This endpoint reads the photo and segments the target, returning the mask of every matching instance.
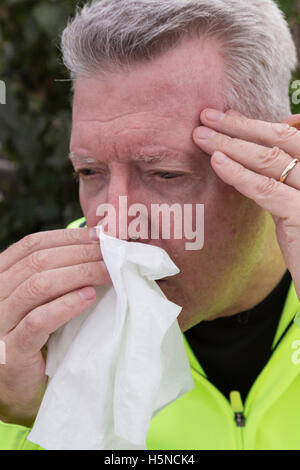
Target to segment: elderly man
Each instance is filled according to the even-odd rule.
[[[63,59],[74,81],[73,123],[70,147],[72,162],[80,180],[80,200],[85,218],[70,225],[84,228],[32,234],[7,249],[0,257],[0,335],[6,346],[6,364],[0,367],[0,446],[22,449],[39,448],[25,439],[37,413],[46,386],[44,345],[53,331],[87,309],[96,300],[94,286],[110,282],[92,227],[98,224],[97,208],[101,202],[119,206],[119,196],[127,196],[129,204],[139,203],[148,208],[155,203],[205,204],[205,242],[202,250],[186,251],[184,239],[139,239],[143,243],[150,243],[164,248],[180,269],[180,274],[161,282],[160,286],[168,298],[183,307],[178,320],[183,333],[196,388],[167,407],[152,420],[147,442],[149,449],[300,449],[300,409],[298,405],[300,390],[300,331],[294,320],[300,305],[300,222],[300,181],[298,116],[290,116],[288,86],[296,60],[295,48],[283,16],[273,0],[101,0],[84,7],[68,25],[62,36]]]

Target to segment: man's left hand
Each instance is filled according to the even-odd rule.
[[[202,112],[200,117],[203,125],[195,129],[193,135],[195,143],[207,154],[212,155],[211,164],[217,175],[227,184],[232,186],[243,195],[251,199],[264,209],[271,213],[276,225],[277,238],[287,266],[292,276],[297,294],[300,301],[300,161],[290,170],[284,182],[280,182],[280,178],[284,172],[295,159],[300,159],[300,132],[297,128],[300,124],[300,115],[291,116],[282,123],[272,123],[250,119],[234,110],[229,110],[224,114],[219,111],[206,109]]]

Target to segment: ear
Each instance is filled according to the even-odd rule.
[[[282,122],[282,123],[286,123],[293,127],[294,127],[300,130],[300,114],[298,114],[290,116],[283,121]]]

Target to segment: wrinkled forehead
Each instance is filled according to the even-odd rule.
[[[181,118],[199,116],[199,112],[206,107],[219,107],[222,94],[223,74],[223,62],[219,53],[218,44],[212,41],[202,41],[194,39],[184,42],[151,61],[133,64],[126,70],[119,70],[105,77],[78,78],[75,85],[73,108],[73,120],[102,120],[106,122],[124,116],[140,112],[148,113],[153,111],[166,116],[173,114]]]

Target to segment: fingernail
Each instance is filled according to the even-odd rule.
[[[86,287],[82,289],[78,291],[78,292],[80,296],[83,300],[90,300],[95,297],[95,289],[91,287]]]
[[[89,228],[89,236],[90,240],[95,241],[99,241],[99,238],[97,234],[97,228],[95,227],[91,227],[93,228]]]
[[[205,111],[205,115],[208,120],[215,121],[220,121],[226,115],[221,111],[213,109],[209,109]]]
[[[217,133],[213,130],[203,126],[202,126],[198,128],[197,128],[196,132],[196,136],[200,139],[207,139],[211,137]]]

